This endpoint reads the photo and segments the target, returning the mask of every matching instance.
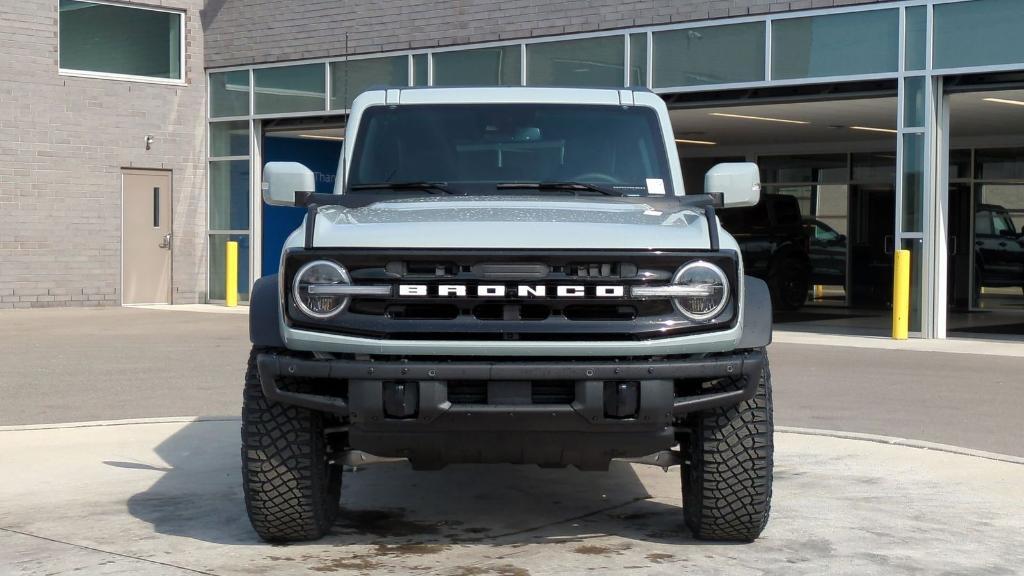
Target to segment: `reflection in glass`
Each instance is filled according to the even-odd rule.
[[[629,86],[638,87],[646,86],[647,72],[647,35],[644,33],[638,33],[629,35],[630,49],[630,75]]]
[[[654,65],[654,86],[658,87],[699,85],[756,81],[764,80],[765,66],[765,23],[759,22],[656,32],[653,35]]]
[[[230,121],[226,122],[211,122],[209,126],[209,157],[244,156],[249,155],[249,121]]]
[[[1024,16],[1020,0],[976,0],[968,2],[937,4],[934,8],[934,68],[951,68],[1019,63],[1024,62]]]
[[[1024,309],[1024,226],[1024,184],[978,183],[975,189],[974,246],[975,301],[977,306],[984,308],[1011,308]]]
[[[211,161],[209,171],[209,230],[249,230],[249,159],[235,160]]]
[[[894,72],[898,71],[899,55],[899,10],[878,10],[777,20],[772,23],[772,79],[789,79]]]
[[[906,9],[905,50],[905,69],[909,71],[922,70],[926,68],[927,38],[927,8],[923,6],[913,6]]]
[[[424,53],[419,54],[414,54],[412,57],[413,71],[413,86],[427,86],[429,78],[428,55]]]
[[[906,77],[904,84],[904,113],[903,117],[904,127],[924,127],[925,123],[926,99],[926,84],[927,78],[923,76]]]
[[[59,65],[61,69],[79,71],[140,76],[162,79],[182,80],[181,66],[182,44],[181,29],[182,17],[181,13],[73,0],[60,0],[59,5]]]
[[[902,227],[903,232],[921,232],[923,223],[924,173],[924,134],[903,134],[903,180],[902,200],[903,204]]]
[[[433,53],[433,86],[517,86],[521,84],[521,51],[519,45],[512,45],[466,50]]]
[[[762,181],[767,183],[844,183],[848,180],[847,159],[846,154],[820,154],[816,155],[763,156],[758,158]]]
[[[239,70],[237,71],[211,73],[209,77],[210,87],[210,116],[214,118],[238,116],[249,116],[249,70]]]
[[[392,57],[361,59],[330,63],[331,87],[331,98],[330,106],[332,110],[346,109],[350,107],[353,100],[362,92],[370,88],[383,86],[396,87],[408,86],[409,76],[408,59],[405,55]],[[424,57],[424,72],[426,62]]]
[[[621,35],[609,36],[583,39],[531,44],[527,45],[527,84],[533,86],[564,86],[621,87],[624,83],[624,41]]]
[[[307,64],[309,65],[286,66],[254,69],[254,114],[273,114],[324,110],[325,104],[324,64]]]

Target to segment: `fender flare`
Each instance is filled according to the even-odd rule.
[[[277,274],[260,277],[255,281],[250,295],[249,316],[249,333],[252,344],[259,347],[284,348],[284,342],[281,335],[280,322],[280,300]]]
[[[773,317],[770,291],[765,281],[751,276],[744,276],[743,297],[743,331],[737,345],[737,349],[747,349],[764,347],[772,342],[772,325]]]

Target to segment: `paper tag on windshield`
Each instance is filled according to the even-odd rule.
[[[647,191],[649,195],[665,195],[665,190],[663,180],[658,178],[647,178],[646,181]]]

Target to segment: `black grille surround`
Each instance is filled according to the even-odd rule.
[[[738,257],[734,251],[668,250],[633,251],[544,250],[315,249],[289,249],[285,254],[280,280],[285,293],[282,303],[287,323],[291,328],[385,340],[512,341],[579,341],[652,340],[694,333],[725,330],[735,325]],[[714,263],[726,273],[730,286],[729,303],[718,317],[704,322],[691,321],[676,310],[669,299],[639,300],[629,296],[630,286],[667,285],[679,267],[695,259]],[[347,268],[355,285],[393,285],[392,296],[353,297],[345,310],[330,319],[318,320],[305,316],[295,305],[290,291],[296,271],[305,263],[322,259],[335,261]],[[587,286],[588,296],[568,298],[550,297],[398,296],[398,284],[439,285],[465,285],[470,295],[478,285],[505,285],[511,295],[519,284],[546,286],[550,295],[561,285]],[[591,290],[597,286],[624,286],[626,294],[622,298],[594,297]]]

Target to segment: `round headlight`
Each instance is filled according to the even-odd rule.
[[[728,302],[729,290],[729,283],[727,277],[720,267],[705,261],[696,261],[688,264],[679,269],[673,279],[673,284],[692,288],[692,294],[678,297],[673,300],[677,310],[690,319],[698,321],[708,320],[720,314]]]
[[[304,314],[317,319],[324,319],[332,317],[344,309],[349,301],[349,296],[345,295],[330,294],[329,291],[318,292],[318,287],[345,285],[351,284],[350,276],[344,267],[334,262],[323,260],[318,260],[306,264],[299,269],[294,278],[293,285],[293,298],[296,305]]]

